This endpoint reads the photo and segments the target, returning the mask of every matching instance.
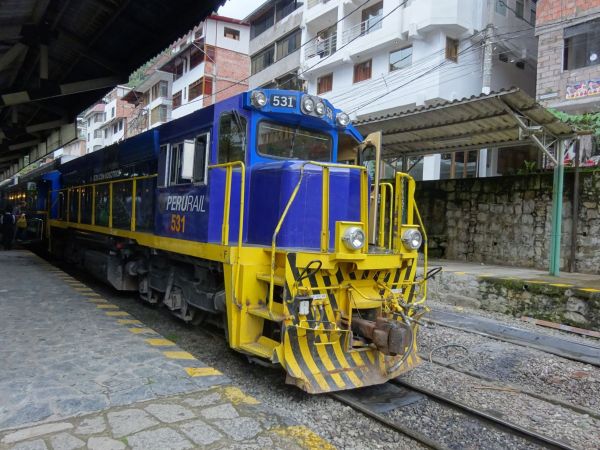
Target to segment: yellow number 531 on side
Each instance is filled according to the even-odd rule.
[[[185,215],[173,214],[171,216],[170,227],[170,231],[174,232],[178,232],[184,233],[185,231]]]

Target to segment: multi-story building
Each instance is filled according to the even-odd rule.
[[[443,100],[453,100],[516,86],[533,96],[535,92],[535,72],[537,52],[531,21],[535,19],[535,0],[373,0],[365,2],[358,0],[308,0],[304,6],[301,71],[308,84],[308,92],[326,97],[335,105],[349,113],[353,119],[366,119]],[[487,151],[464,156],[469,168],[468,175],[494,175],[497,165],[489,163]],[[424,179],[436,179],[444,176],[444,171],[450,172],[441,154],[425,157],[422,166]]]
[[[85,112],[83,116],[86,127],[86,154],[97,150],[125,138],[127,134],[127,123],[133,112],[134,107],[122,98],[131,91],[131,88],[119,85],[113,89],[98,103],[94,105]]]
[[[103,135],[101,128],[105,121],[105,103],[97,103],[86,111],[83,116],[86,123],[86,154],[104,147]]]
[[[244,19],[250,26],[250,39],[249,48],[251,63],[251,70],[249,82],[249,88],[264,87],[299,90],[303,90],[303,81],[297,77],[300,64],[300,52],[302,32],[301,28],[302,22],[303,3],[293,0],[269,0]]]
[[[535,33],[538,37],[537,99],[544,105],[574,114],[600,111],[600,0],[571,0],[566,2],[559,0],[541,0],[538,4],[538,12]]]
[[[180,39],[152,66],[148,69],[146,79],[124,98],[136,106],[129,124],[129,137],[157,126],[167,121],[181,117],[210,104],[244,91],[248,89],[249,63],[248,51],[249,33],[249,26],[242,21],[216,15],[212,15]]]

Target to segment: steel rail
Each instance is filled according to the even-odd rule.
[[[385,416],[367,408],[362,404],[360,402],[349,399],[337,393],[330,393],[329,396],[338,401],[345,404],[369,417],[374,419],[392,430],[397,431],[435,450],[449,450],[449,447],[431,439],[423,434],[413,430],[405,426],[392,421],[386,418]]]
[[[505,337],[477,330],[474,330],[459,326],[446,323],[437,319],[423,318],[421,320],[427,323],[468,333],[478,335],[492,339],[505,342],[524,347],[533,349],[558,356],[570,360],[599,367],[600,365],[592,361],[583,359],[577,356],[561,350],[548,347],[544,345],[539,345],[515,338]]]
[[[395,379],[390,381],[393,384],[419,392],[430,398],[449,405],[458,410],[466,412],[471,415],[491,423],[498,427],[511,431],[531,441],[542,444],[549,447],[564,450],[575,450],[575,448],[565,443],[538,433],[509,421],[501,419],[490,414],[471,407],[463,403],[450,398],[442,394],[400,379]]]

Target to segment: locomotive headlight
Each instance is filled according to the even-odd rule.
[[[402,241],[407,248],[411,250],[417,250],[421,245],[423,241],[422,235],[420,231],[415,229],[410,229],[405,231],[402,237]]]
[[[342,240],[348,249],[353,250],[359,250],[364,246],[365,242],[365,234],[363,230],[359,227],[354,226],[346,229],[342,237]]]
[[[261,108],[265,106],[267,102],[267,99],[265,94],[261,91],[253,91],[251,95],[251,102],[253,106]]]
[[[344,127],[347,126],[350,122],[350,118],[347,113],[341,112],[336,115],[336,120],[338,124],[339,125]]]
[[[326,108],[323,102],[320,101],[316,103],[315,108],[315,112],[319,115],[321,116],[325,114],[326,110]]]
[[[302,109],[304,113],[309,113],[313,112],[315,108],[315,104],[313,99],[312,98],[308,96],[304,96],[302,99],[301,103]]]

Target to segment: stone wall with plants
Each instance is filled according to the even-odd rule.
[[[553,176],[551,172],[525,175],[451,180],[423,181],[417,183],[417,201],[428,233],[430,256],[450,259],[544,269],[548,269],[551,230],[552,192]],[[575,254],[575,269],[579,272],[600,274],[600,169],[588,169],[579,173],[579,195],[577,221],[577,244]],[[573,213],[572,208],[574,173],[567,169],[564,180],[561,256],[561,268],[566,271],[571,251],[571,235],[573,228]]]

